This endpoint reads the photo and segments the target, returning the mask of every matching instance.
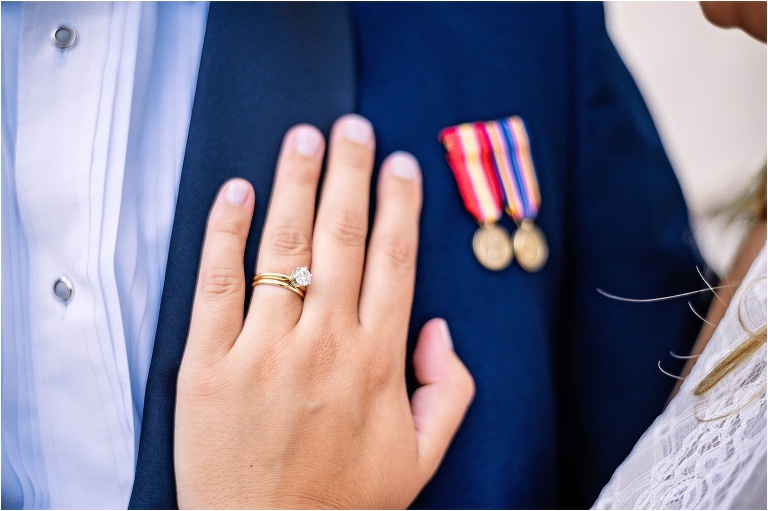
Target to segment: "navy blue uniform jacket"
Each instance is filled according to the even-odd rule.
[[[418,508],[529,508],[590,506],[614,470],[661,409],[673,382],[655,367],[661,359],[668,370],[677,370],[668,353],[688,350],[698,327],[684,300],[642,305],[612,301],[596,293],[596,287],[629,297],[656,297],[701,288],[683,197],[642,98],[606,34],[601,4],[540,3],[254,4],[211,3],[170,248],[158,327],[147,388],[135,482],[130,505],[135,508],[176,507],[173,467],[173,425],[176,378],[185,343],[207,213],[221,184],[235,175],[251,180],[257,193],[256,210],[245,256],[246,278],[251,281],[281,138],[290,125],[311,122],[326,132],[337,116],[354,111],[371,120],[377,135],[377,162],[396,149],[415,154],[423,169],[424,197],[416,290],[408,342],[411,349],[421,325],[436,315],[448,319],[457,352],[476,379],[477,395],[440,469],[413,505]],[[474,258],[470,243],[478,223],[465,211],[437,135],[441,127],[519,114],[527,123],[543,201],[537,222],[549,240],[550,258],[543,271],[530,275],[515,264],[500,273],[484,270]]]

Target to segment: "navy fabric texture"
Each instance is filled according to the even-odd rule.
[[[328,132],[334,119],[354,109],[355,76],[352,26],[348,7],[342,4],[308,3],[236,3],[212,2],[210,6],[196,93],[181,178],[156,337],[147,385],[135,480],[129,507],[135,509],[168,509],[177,507],[173,462],[173,433],[176,380],[189,326],[197,272],[208,212],[221,185],[232,177],[244,177],[254,185],[256,198],[253,226],[246,246],[245,265],[247,283],[253,278],[256,253],[270,195],[276,161],[283,135],[292,126],[301,122],[311,123]]]
[[[130,506],[134,508],[167,508],[176,506],[172,446],[176,374],[185,342],[206,216],[218,188],[228,177],[243,176],[255,184],[258,206],[245,257],[247,278],[251,277],[281,136],[291,124],[310,121],[325,131],[338,115],[354,110],[372,120],[377,136],[377,163],[394,150],[410,150],[422,165],[425,198],[421,226],[416,292],[408,342],[411,351],[422,324],[436,315],[449,321],[456,350],[476,379],[477,396],[440,469],[413,505],[417,508],[525,508],[588,507],[644,430],[660,412],[673,382],[655,369],[659,359],[670,372],[680,369],[667,353],[688,351],[699,326],[684,301],[637,305],[612,301],[595,292],[598,288],[629,297],[658,297],[697,289],[700,285],[683,197],[641,96],[607,36],[600,4],[377,3],[289,5],[212,3],[176,214],[157,335],[148,384],[136,479]],[[472,255],[471,240],[478,225],[465,210],[436,134],[445,126],[518,114],[527,121],[543,202],[538,222],[548,239],[551,257],[541,273],[528,274],[515,264],[500,273],[484,270]],[[501,223],[512,231],[510,218]]]
[[[614,301],[595,294],[596,287],[627,298],[656,298],[702,288],[695,266],[703,267],[700,259],[692,259],[693,238],[687,223],[681,192],[641,96],[607,36],[602,19],[592,13],[596,6],[571,9],[569,46],[573,81],[570,123],[569,166],[565,245],[568,256],[561,305],[561,329],[555,345],[555,375],[558,391],[557,409],[560,438],[561,502],[569,506],[590,507],[614,471],[661,410],[674,381],[656,369],[657,361],[676,375],[683,364],[669,353],[687,354],[701,324],[689,310],[686,300],[639,304]],[[707,311],[709,294],[694,298],[697,310]]]

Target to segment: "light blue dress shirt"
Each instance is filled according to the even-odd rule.
[[[147,377],[154,340],[172,225],[208,10],[208,3],[2,3],[2,507],[7,508],[126,508],[133,483]]]

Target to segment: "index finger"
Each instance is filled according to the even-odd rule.
[[[255,200],[255,195],[250,184],[242,179],[234,179],[225,184],[219,193],[209,216],[201,259],[186,351],[211,356],[222,355],[230,349],[242,330],[245,289],[245,279],[243,261],[246,240],[251,222]]]

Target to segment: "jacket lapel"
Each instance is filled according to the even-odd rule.
[[[256,254],[273,180],[274,166],[283,134],[293,125],[302,122],[314,124],[327,133],[333,121],[340,115],[353,111],[355,104],[355,60],[352,22],[347,4],[305,3],[240,3],[212,2],[210,6],[197,86],[179,190],[157,330],[147,385],[135,479],[129,508],[177,508],[173,461],[174,412],[177,374],[187,336],[200,254],[208,211],[219,188],[228,178],[239,176],[248,179],[256,190],[256,210],[245,254],[246,282],[252,277]]]

